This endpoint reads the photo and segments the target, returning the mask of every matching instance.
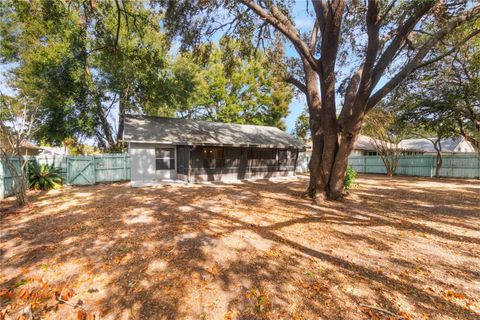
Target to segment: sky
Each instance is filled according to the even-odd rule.
[[[306,107],[306,102],[303,94],[299,94],[294,97],[289,107],[290,112],[285,121],[287,128],[287,132],[291,133],[294,128],[296,120],[300,114]],[[306,0],[300,0],[296,2],[293,12],[294,12],[294,21],[296,26],[302,31],[309,30],[313,23],[313,18],[307,14],[305,9],[307,4]],[[9,89],[5,82],[5,78],[4,73],[13,65],[0,65],[0,89],[2,93],[7,94],[12,94],[13,92],[10,87]],[[296,56],[297,54],[293,48],[293,47],[287,44],[285,48],[287,56]],[[310,11],[313,8],[309,8]]]

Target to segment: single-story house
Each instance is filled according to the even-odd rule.
[[[441,150],[442,154],[469,153],[476,153],[474,145],[462,136],[458,136],[451,138],[445,138],[440,140]],[[419,152],[423,154],[436,154],[437,152],[434,147],[433,143],[430,140],[434,141],[434,138],[429,139],[421,138],[416,139],[404,139],[399,143],[399,147],[406,150]]]
[[[375,139],[372,138],[368,136],[363,135],[359,134],[355,142],[354,147],[350,155],[355,156],[366,156],[364,155],[373,156],[379,155],[378,154],[377,148],[375,143]]]
[[[41,150],[39,154],[37,155],[41,156],[45,156],[49,157],[56,156],[63,156],[68,155],[68,149],[65,147],[54,147],[44,146],[40,146]]]
[[[23,156],[34,156],[38,155],[41,151],[41,148],[27,141],[21,141],[20,144],[20,154]],[[16,152],[10,148],[7,148],[6,153],[12,155],[16,154]],[[0,144],[3,143],[0,138]],[[4,144],[7,145],[7,143]]]
[[[235,180],[265,178],[295,175],[299,150],[303,151],[304,145],[288,134],[275,127],[219,123],[204,121],[198,121],[183,119],[134,115],[126,115],[123,139],[128,145],[128,149],[131,156],[131,177],[132,185],[153,184],[164,181],[179,181],[191,182],[214,181],[230,181]]]

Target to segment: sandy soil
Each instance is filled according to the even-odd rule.
[[[1,225],[0,318],[16,319],[23,313],[25,318],[58,319],[431,319],[480,319],[480,182],[476,180],[440,180],[417,178],[389,178],[377,176],[360,176],[359,185],[344,203],[327,202],[319,206],[299,197],[308,182],[303,178],[271,182],[261,181],[229,185],[178,185],[133,189],[126,183],[66,188],[62,190],[31,193],[31,205],[21,210],[11,208],[13,198],[1,202],[0,219]]]

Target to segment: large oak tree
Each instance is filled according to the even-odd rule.
[[[342,198],[344,176],[350,154],[366,113],[385,97],[408,76],[420,68],[436,62],[455,51],[457,46],[477,35],[479,31],[475,29],[457,42],[443,43],[440,50],[438,44],[442,42],[462,24],[471,23],[479,17],[480,5],[470,1],[440,1],[428,0],[406,1],[390,1],[372,0],[363,2],[342,0],[328,1],[312,0],[305,3],[304,17],[311,17],[309,31],[296,26],[293,9],[296,1],[265,0],[177,1],[158,0],[165,8],[166,25],[172,34],[182,34],[187,43],[198,43],[199,35],[210,35],[219,30],[236,34],[240,36],[256,34],[257,45],[281,36],[284,42],[296,51],[301,71],[286,79],[304,93],[308,104],[313,144],[313,150],[310,168],[310,185],[308,191],[310,196],[323,194],[332,199]]]

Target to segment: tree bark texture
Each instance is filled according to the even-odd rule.
[[[347,4],[346,0],[326,1],[311,0],[316,19],[308,42],[301,34],[287,15],[273,1],[263,2],[251,0],[240,0],[248,9],[287,38],[297,52],[303,64],[304,82],[289,77],[288,82],[294,85],[305,94],[309,110],[312,141],[312,157],[309,164],[310,172],[310,182],[306,193],[312,197],[323,193],[327,198],[336,200],[342,198],[344,189],[343,183],[348,163],[348,159],[361,128],[364,116],[370,110],[414,71],[439,60],[441,55],[427,59],[434,46],[445,38],[451,31],[467,21],[477,18],[480,14],[480,5],[475,5],[456,17],[452,18],[431,32],[428,38],[418,46],[410,56],[409,60],[405,62],[384,83],[379,82],[404,49],[409,37],[422,18],[430,12],[435,5],[436,1],[421,1],[411,10],[405,13],[405,17],[391,33],[388,37],[380,38],[380,29],[383,24],[387,24],[385,17],[390,14],[395,2],[389,5],[378,0],[368,0],[365,17],[366,35],[367,40],[363,60],[358,69],[347,81],[341,112],[337,116],[336,101],[336,66],[341,38],[342,22]]]

